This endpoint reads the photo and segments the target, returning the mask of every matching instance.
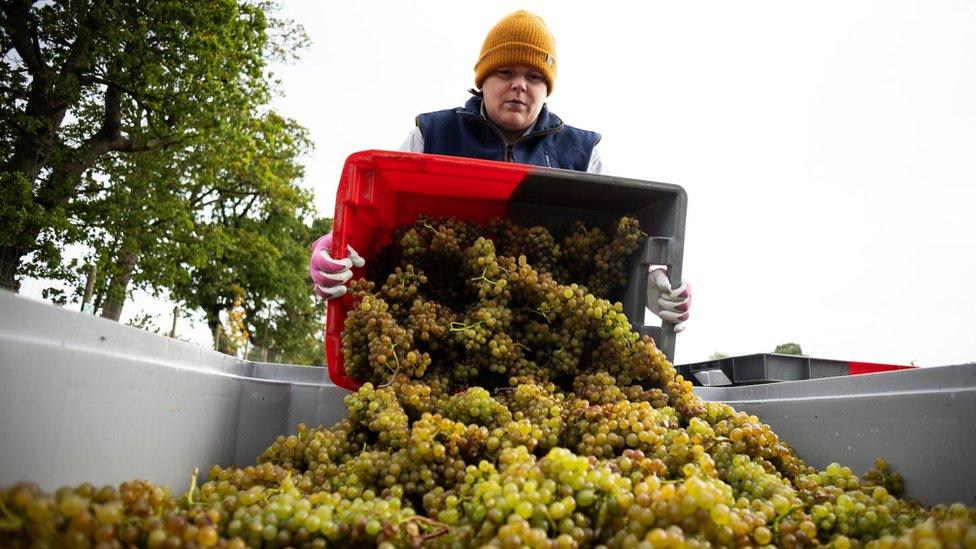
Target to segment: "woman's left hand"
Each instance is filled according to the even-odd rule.
[[[675,333],[683,331],[685,323],[688,319],[690,314],[691,296],[690,284],[684,282],[676,288],[672,287],[667,275],[667,267],[663,265],[651,265],[649,269],[647,289],[647,299],[646,306],[664,321],[673,324]]]

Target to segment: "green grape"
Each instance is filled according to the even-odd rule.
[[[633,332],[620,304],[606,299],[621,284],[626,257],[644,238],[635,218],[625,217],[608,229],[572,222],[565,233],[495,219],[488,230],[456,219],[420,217],[413,224],[395,229],[391,242],[372,259],[368,277],[350,284],[354,304],[346,319],[342,348],[347,372],[365,381],[359,390],[344,397],[347,415],[330,426],[298,425],[295,432],[276,437],[253,465],[213,465],[204,480],[193,476],[188,490],[180,495],[141,479],[99,488],[86,483],[47,494],[29,482],[0,489],[0,545],[12,547],[383,547],[607,547],[976,547],[976,510],[959,503],[928,508],[898,496],[905,481],[880,458],[862,478],[838,462],[818,470],[806,464],[767,424],[726,404],[701,400],[650,339]]]

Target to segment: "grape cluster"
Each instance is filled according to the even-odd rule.
[[[352,376],[380,383],[384,383],[401,374],[411,377],[420,377],[431,362],[429,354],[412,350],[414,344],[412,331],[399,325],[389,310],[389,305],[379,296],[367,293],[361,297],[356,308],[349,313],[346,319],[346,335],[343,339],[343,355],[347,373]]]
[[[879,457],[875,460],[873,468],[866,472],[863,479],[867,486],[879,486],[884,488],[893,495],[901,495],[904,491],[904,482],[902,477],[899,473],[891,471],[890,467],[885,459]]]
[[[380,388],[374,388],[371,383],[366,383],[355,393],[350,394],[345,397],[344,402],[348,412],[348,417],[359,424],[367,434],[367,440],[376,443],[380,448],[393,449],[399,449],[405,446],[408,433],[409,419],[400,405],[395,392],[390,387]]]
[[[188,491],[177,496],[145,480],[98,488],[88,484],[58,489],[53,496],[26,482],[0,490],[0,547],[384,547],[612,548],[623,547],[976,547],[976,511],[961,504],[928,508],[898,497],[904,481],[881,459],[862,478],[836,462],[821,471],[807,465],[768,425],[723,403],[701,401],[649,338],[634,334],[620,304],[608,301],[601,292],[618,282],[626,251],[636,248],[641,236],[635,221],[626,218],[607,231],[575,224],[562,236],[501,221],[491,224],[497,244],[479,227],[458,221],[424,218],[397,230],[369,276],[351,284],[355,306],[346,318],[343,348],[347,371],[366,383],[344,399],[348,415],[331,426],[298,426],[297,432],[275,438],[253,466],[213,466],[202,485],[193,474]]]
[[[472,387],[458,393],[451,395],[439,402],[437,408],[448,418],[467,424],[473,423],[486,426],[490,429],[504,425],[512,420],[512,414],[509,408],[491,396],[487,390],[481,387]]]
[[[590,373],[585,373],[578,376],[573,380],[573,392],[577,397],[582,398],[593,404],[610,404],[624,400],[635,402],[647,402],[654,408],[659,409],[668,405],[668,396],[662,389],[654,387],[646,388],[639,384],[629,385],[621,387],[613,376],[603,370]]]
[[[589,278],[587,285],[591,291],[598,295],[606,295],[613,287],[627,283],[627,275],[624,269],[625,263],[630,254],[640,246],[643,235],[635,218],[625,216],[620,218],[613,234],[606,244],[598,248],[592,259],[594,272]]]
[[[554,273],[561,258],[561,252],[555,238],[545,227],[537,226],[528,228],[517,225],[507,218],[497,218],[490,221],[489,228],[492,235],[492,240],[496,247],[499,254],[514,257],[524,255],[531,264],[541,272]]]
[[[628,259],[642,244],[646,236],[640,229],[638,219],[628,216],[622,216],[608,233],[597,226],[588,228],[584,223],[577,221],[569,225],[561,239],[542,226],[522,227],[505,218],[493,219],[489,224],[489,229],[499,254],[514,257],[524,256],[539,272],[549,274],[562,283],[578,282],[597,297],[607,297],[621,286],[627,284],[628,276],[624,268]]]

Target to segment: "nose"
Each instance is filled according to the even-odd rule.
[[[519,75],[512,79],[512,89],[523,92],[527,90],[527,79],[523,76]]]

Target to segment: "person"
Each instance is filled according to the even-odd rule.
[[[402,145],[400,150],[512,162],[595,173],[605,173],[599,147],[600,134],[567,125],[547,107],[546,100],[553,91],[558,65],[554,38],[541,18],[526,11],[518,11],[501,19],[487,34],[475,67],[475,87],[463,107],[421,114],[416,118],[416,125]],[[354,267],[362,267],[366,262],[350,247],[346,258],[336,259],[331,256],[333,239],[331,232],[313,242],[309,268],[315,293],[326,301],[343,296]],[[648,275],[647,307],[664,321],[673,324],[675,332],[681,332],[688,317],[691,301],[690,287],[686,282],[674,289],[668,279],[666,265],[651,265]]]

